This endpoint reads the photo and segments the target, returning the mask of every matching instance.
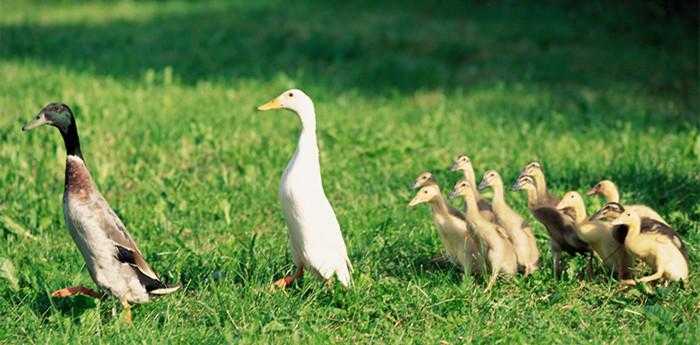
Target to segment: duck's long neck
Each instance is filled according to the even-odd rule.
[[[319,154],[316,131],[316,120],[314,108],[304,109],[297,112],[297,114],[301,121],[302,127],[299,138],[296,156],[303,155],[304,159],[309,159],[317,165],[319,160]]]
[[[83,160],[83,156],[81,151],[77,126],[74,120],[71,121],[67,128],[63,129],[59,128],[61,134],[65,145],[67,155],[77,156]]]
[[[492,187],[493,191],[492,205],[495,207],[505,206],[504,190],[503,187],[502,182],[496,181],[498,182],[493,183]]]
[[[543,172],[539,170],[538,170],[532,175],[535,179],[537,190],[538,197],[542,200],[546,197],[548,192],[545,178]]]
[[[527,198],[528,208],[532,209],[536,207],[538,204],[538,197],[537,192],[535,188],[525,188],[525,190],[527,194]]]
[[[430,201],[430,205],[434,215],[447,216],[449,213],[448,206],[442,195],[438,195]]]
[[[607,187],[609,188],[606,188],[601,192],[606,200],[606,202],[614,202],[619,203],[620,198],[619,195],[617,188],[612,187],[614,188]]]
[[[585,206],[582,201],[576,201],[572,206],[575,212],[575,219],[576,223],[581,223],[586,220],[587,216],[587,214]]]
[[[475,174],[473,168],[469,167],[463,169],[463,174],[465,179],[469,182],[471,186],[474,191],[478,191],[476,184],[476,179]]]
[[[481,219],[481,217],[478,208],[477,201],[474,195],[470,193],[467,193],[463,196],[466,207],[466,217],[472,221],[476,220]]]
[[[640,234],[641,228],[641,223],[639,219],[635,220],[633,220],[628,223],[628,232],[626,237],[625,240],[626,243],[630,243],[627,241],[633,241],[635,237],[636,237]]]

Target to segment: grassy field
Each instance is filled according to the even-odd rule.
[[[85,3],[5,1],[0,6],[0,261],[0,344],[53,343],[429,343],[698,343],[700,339],[700,104],[697,26],[652,7],[592,3],[584,6],[506,2],[419,4],[347,2],[331,7],[323,2],[115,2]],[[541,160],[554,192],[584,191],[604,177],[618,182],[625,200],[649,204],[669,220],[687,242],[691,264],[691,286],[623,290],[598,267],[593,280],[578,279],[585,260],[571,259],[561,282],[552,278],[546,232],[538,223],[535,230],[545,266],[532,277],[501,281],[485,295],[483,278],[464,279],[456,268],[432,264],[430,258],[442,251],[427,208],[407,209],[412,193],[408,186],[421,170],[432,170],[446,191],[460,177],[446,170],[455,156],[463,152],[472,156],[479,177],[486,169],[497,169],[510,184],[527,161]],[[65,227],[61,207],[65,154],[59,135],[52,128],[22,134],[20,127],[50,101],[63,100],[75,109],[86,160],[103,195],[122,217],[155,270],[169,282],[181,282],[184,291],[135,308],[132,328],[120,322],[116,300],[50,299],[49,292],[70,285],[94,286]],[[291,87],[303,88],[316,101],[324,185],[342,226],[355,268],[353,290],[329,289],[310,276],[287,291],[271,290],[270,283],[293,269],[277,196],[279,178],[295,147],[299,126],[297,118],[286,112],[256,113],[253,108]],[[508,191],[507,200],[528,216],[523,195]],[[598,198],[585,198],[591,212],[602,204]]]

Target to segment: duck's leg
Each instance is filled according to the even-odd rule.
[[[636,282],[642,283],[649,282],[656,280],[657,280],[663,277],[663,273],[664,273],[663,269],[659,269],[661,270],[657,270],[657,272],[653,274],[636,280]]]
[[[560,279],[562,274],[562,273],[561,250],[557,247],[553,246],[550,248],[552,249],[553,265],[553,272],[555,279]]]
[[[89,288],[82,286],[73,286],[57,290],[51,293],[51,296],[54,297],[63,298],[78,295],[83,295],[99,299],[103,297],[103,294]]]
[[[124,316],[124,320],[127,324],[131,325],[132,323],[132,317],[131,306],[128,301],[124,298],[121,298],[120,301],[123,307],[124,311],[123,310]]]
[[[276,287],[284,288],[292,284],[295,280],[300,279],[303,275],[304,270],[303,266],[299,266],[294,274],[294,275],[285,277],[276,281],[273,285],[278,286]]]
[[[587,269],[587,278],[588,280],[592,280],[593,278],[593,258],[594,256],[592,252],[589,252],[587,256],[588,256]]]
[[[500,270],[500,266],[498,267],[493,267],[492,265],[492,270],[490,278],[486,288],[484,291],[484,292],[488,292],[496,281]]]

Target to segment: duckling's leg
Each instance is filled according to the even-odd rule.
[[[593,278],[593,254],[594,253],[590,252],[586,255],[588,256],[587,269],[587,278],[588,280],[592,280]]]
[[[642,283],[648,282],[652,281],[657,280],[663,277],[663,273],[664,273],[663,269],[659,269],[656,273],[653,274],[636,280],[637,282]]]
[[[127,324],[131,325],[132,323],[132,318],[131,307],[127,300],[124,298],[120,298],[120,301],[124,309],[124,320]]]
[[[57,290],[51,293],[51,296],[54,297],[63,298],[78,295],[83,295],[99,299],[103,297],[103,294],[89,288],[82,286],[72,286],[74,287],[69,287]]]
[[[484,292],[488,292],[496,281],[499,273],[500,271],[500,267],[493,267],[492,265],[492,270],[490,278],[486,288],[484,291]]]
[[[561,277],[562,272],[561,255],[561,250],[558,248],[552,245],[551,250],[552,248],[553,266],[553,271],[555,279],[560,279]]]
[[[277,280],[274,284],[276,286],[281,288],[285,288],[286,287],[293,283],[295,280],[299,279],[303,276],[304,268],[303,266],[299,266],[293,276],[287,276],[281,279]]]

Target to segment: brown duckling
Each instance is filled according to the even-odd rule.
[[[550,204],[554,199],[546,197],[537,196],[537,200],[530,200],[537,194],[538,188],[534,177],[521,174],[513,186],[513,190],[523,190],[527,191],[529,200],[528,207],[535,218],[546,228],[550,238],[550,247],[552,251],[553,261],[553,270],[556,278],[560,277],[563,270],[561,258],[561,252],[563,251],[571,255],[581,254],[589,257],[588,270],[590,274],[592,267],[592,258],[590,246],[577,236],[575,220],[571,215],[556,208],[557,203],[550,206]],[[544,204],[539,203],[543,200]]]
[[[454,161],[450,171],[462,171],[465,181],[466,179],[472,188],[477,201],[477,205],[482,217],[491,222],[496,222],[496,216],[490,203],[480,195],[476,185],[476,179],[472,163],[469,157],[464,154],[460,154]],[[464,207],[464,212],[466,212],[466,204]]]
[[[486,256],[491,271],[491,275],[485,291],[489,291],[495,282],[499,274],[503,274],[509,276],[516,274],[517,270],[517,260],[515,252],[512,245],[505,232],[500,226],[484,219],[478,210],[476,198],[474,191],[470,183],[466,179],[459,180],[450,195],[450,197],[462,196],[467,206],[467,211],[465,217],[471,231],[485,245],[487,252]]]
[[[503,182],[497,171],[490,170],[485,173],[478,190],[483,190],[489,187],[493,189],[492,207],[497,219],[498,223],[504,228],[512,242],[517,258],[518,264],[524,268],[524,273],[526,276],[533,272],[537,269],[540,254],[536,244],[535,238],[529,225],[523,218],[509,206],[505,200]]]
[[[479,250],[480,246],[478,238],[470,234],[467,230],[467,224],[464,215],[459,211],[450,206],[443,197],[437,184],[436,182],[428,183],[421,187],[409,204],[410,208],[422,203],[428,203],[432,211],[433,220],[437,228],[440,239],[446,251],[448,259],[452,262],[459,265],[464,269],[465,273],[478,273],[483,265],[483,258]]]

